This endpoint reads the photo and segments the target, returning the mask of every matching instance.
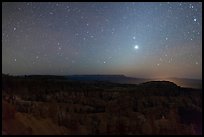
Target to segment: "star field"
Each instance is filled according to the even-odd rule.
[[[101,3],[94,2],[84,3],[66,2],[52,3],[44,2],[6,2],[2,4],[2,72],[17,75],[42,74],[66,75],[79,74],[123,74],[128,76],[149,78],[156,77],[174,77],[195,78],[202,79],[202,2],[145,2]]]

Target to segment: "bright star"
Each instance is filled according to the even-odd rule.
[[[138,45],[134,45],[136,46],[134,47],[136,50],[140,48],[139,47]]]

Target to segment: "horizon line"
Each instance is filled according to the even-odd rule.
[[[55,74],[15,74],[3,73],[1,74],[12,76],[29,76],[34,75],[34,76],[38,75],[43,76],[86,76],[90,75],[88,76],[95,75],[104,75],[109,76],[107,75],[114,76],[123,76],[131,78],[147,79],[151,79],[149,80],[154,79],[191,79],[198,80],[202,80],[202,78],[200,79],[201,78],[197,78],[181,77],[149,77],[151,78],[144,77],[130,76],[123,74],[70,74],[66,75],[65,73],[65,75]]]

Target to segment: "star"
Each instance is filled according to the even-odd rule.
[[[197,20],[195,17],[194,19],[195,23]]]
[[[13,29],[15,32],[16,28],[16,27],[14,27]]]
[[[139,49],[139,46],[137,45],[136,44],[134,48],[135,50]]]

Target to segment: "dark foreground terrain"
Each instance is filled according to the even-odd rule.
[[[14,134],[32,134],[36,135],[43,134],[91,134],[127,134],[129,135],[134,134],[138,135],[143,134],[174,134],[190,135],[195,134],[202,134],[202,90],[187,88],[182,88],[171,82],[165,81],[152,81],[136,85],[134,84],[119,84],[107,82],[87,81],[82,81],[66,80],[60,77],[52,78],[40,76],[42,77],[17,77],[5,75],[2,75],[2,105],[3,109],[2,114],[2,133],[5,135]]]

